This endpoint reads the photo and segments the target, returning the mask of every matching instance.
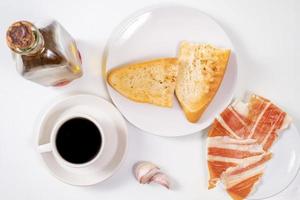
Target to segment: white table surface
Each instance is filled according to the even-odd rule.
[[[126,160],[118,172],[110,179],[97,185],[86,187],[76,187],[65,184],[50,175],[39,159],[35,149],[36,136],[33,131],[38,116],[48,103],[55,101],[56,96],[78,92],[89,93],[108,98],[101,76],[100,66],[102,53],[105,43],[113,29],[127,16],[136,10],[146,6],[163,2],[158,0],[151,0],[143,1],[139,0],[79,1],[65,1],[61,0],[41,1],[25,0],[27,1],[0,0],[0,137],[0,200],[18,200],[22,199],[36,200],[71,199],[107,200],[128,199],[134,200],[151,199],[194,200],[198,199],[221,200],[230,199],[219,189],[210,192],[206,188],[206,175],[203,148],[205,134],[199,133],[184,137],[171,139],[154,136],[144,133],[129,124],[129,147]],[[239,80],[236,96],[241,95],[247,90],[255,91],[273,100],[284,108],[294,119],[296,126],[300,129],[300,96],[298,92],[300,88],[300,80],[297,75],[300,74],[300,67],[296,64],[300,55],[300,24],[300,1],[294,0],[226,0],[181,0],[179,3],[197,8],[209,14],[221,24],[232,40],[238,54]],[[62,89],[46,88],[25,80],[17,74],[15,67],[5,41],[6,28],[14,21],[22,19],[37,21],[48,18],[56,18],[76,38],[83,57],[84,77]],[[137,160],[150,160],[160,165],[174,179],[174,189],[169,191],[154,185],[140,185],[136,182],[131,173],[131,167]],[[293,200],[300,199],[300,174],[288,190],[271,199],[273,200]]]

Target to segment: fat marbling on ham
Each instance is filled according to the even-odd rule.
[[[252,192],[254,187],[258,182],[263,174],[266,162],[271,159],[272,155],[269,150],[274,142],[278,137],[279,132],[288,127],[292,119],[283,111],[269,100],[254,94],[250,94],[247,103],[240,101],[236,101],[222,112],[215,120],[208,133],[207,146],[207,158],[209,174],[209,189],[214,188],[219,181],[221,181],[230,195],[235,200],[241,200],[246,198]]]

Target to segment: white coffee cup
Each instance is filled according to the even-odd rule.
[[[38,146],[38,149],[39,153],[52,153],[57,162],[63,167],[65,168],[72,169],[77,170],[75,169],[86,168],[95,168],[96,171],[97,169],[97,163],[100,159],[99,158],[102,154],[104,148],[106,147],[105,142],[105,135],[98,121],[89,115],[83,113],[77,112],[69,112],[69,113],[62,115],[56,122],[51,132],[50,138],[50,142],[49,143]],[[58,151],[56,144],[56,138],[60,128],[63,124],[70,120],[76,118],[83,118],[88,120],[94,123],[96,126],[98,128],[101,140],[101,145],[99,150],[95,157],[93,159],[81,164],[72,163],[66,160],[62,157]]]

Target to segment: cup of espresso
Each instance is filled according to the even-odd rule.
[[[65,167],[72,168],[76,168],[89,167],[93,166],[98,159],[101,154],[104,147],[104,135],[102,129],[100,125],[95,119],[88,115],[81,113],[72,113],[64,116],[58,119],[51,132],[50,141],[49,143],[38,146],[38,151],[41,153],[51,152],[59,164]]]

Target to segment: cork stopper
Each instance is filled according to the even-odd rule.
[[[22,52],[22,50],[26,50],[33,47],[35,45],[36,41],[36,36],[35,32],[36,28],[32,23],[25,21],[19,21],[14,23],[8,28],[6,36],[7,43],[10,49],[11,48],[13,51],[18,52]]]

